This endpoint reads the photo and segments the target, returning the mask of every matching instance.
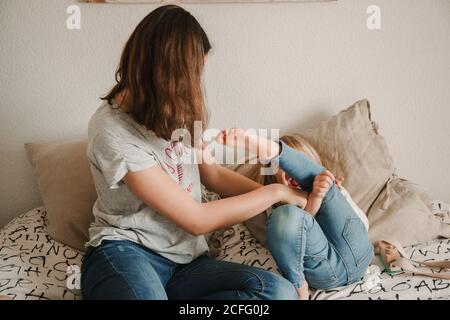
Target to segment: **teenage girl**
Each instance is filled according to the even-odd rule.
[[[188,138],[180,142],[171,139],[174,132],[182,128],[193,136],[194,122],[199,121],[206,127],[206,114],[201,83],[205,60],[211,46],[206,34],[195,18],[179,6],[169,5],[157,9],[144,18],[131,35],[123,51],[116,77],[117,82],[89,122],[87,153],[98,197],[93,210],[95,220],[89,230],[90,238],[82,267],[82,294],[85,299],[297,299],[296,289],[289,281],[271,272],[248,266],[209,259],[206,254],[208,249],[204,234],[247,220],[279,202],[302,206],[306,205],[306,198],[302,193],[281,184],[261,185],[210,161],[200,161],[211,156],[205,152],[199,152],[200,160]],[[225,199],[208,203],[201,203],[201,184],[221,195]],[[194,164],[191,158],[198,158]]]

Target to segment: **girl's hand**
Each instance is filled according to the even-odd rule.
[[[336,181],[335,177],[331,172],[327,170],[317,176],[316,177],[313,186],[312,196],[314,197],[323,199],[327,193],[333,185],[334,181]]]
[[[282,184],[272,184],[271,186],[278,188],[280,193],[281,193],[281,202],[297,206],[303,209],[306,207],[308,199],[308,195],[306,192],[292,188]]]

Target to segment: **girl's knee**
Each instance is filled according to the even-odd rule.
[[[297,300],[297,292],[294,286],[286,279],[274,273],[270,272],[264,280],[265,284],[265,288],[264,297],[269,300]]]
[[[252,271],[250,275],[245,282],[245,288],[243,288],[246,294],[246,299],[273,300],[295,300],[297,297],[297,292],[293,285],[287,280],[274,272],[263,270],[256,271]]]
[[[313,217],[304,210],[294,205],[286,204],[278,207],[274,209],[272,215],[274,215],[274,217],[287,219],[290,220],[298,220],[302,219],[306,217],[310,217],[312,218]]]

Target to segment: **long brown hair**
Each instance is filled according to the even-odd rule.
[[[208,118],[204,100],[201,80],[205,57],[211,49],[211,45],[205,32],[195,18],[187,11],[177,5],[167,5],[158,8],[145,17],[136,28],[130,37],[123,51],[116,75],[117,83],[107,95],[102,98],[112,104],[113,99],[119,94],[125,94],[126,107],[135,121],[152,131],[160,138],[170,140],[174,129],[187,129],[193,137],[194,121],[201,121],[204,129],[207,125]]]

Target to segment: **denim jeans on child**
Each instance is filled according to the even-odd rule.
[[[334,184],[324,198],[322,205],[315,217],[295,206],[289,205],[284,205],[274,209],[267,222],[267,240],[269,249],[274,257],[281,272],[296,288],[300,287],[305,279],[311,287],[318,289],[329,289],[349,284],[361,280],[373,257],[373,246],[364,225],[353,209],[337,187]],[[293,149],[281,142],[281,153],[275,160],[279,166],[283,170],[301,186],[304,191],[311,192],[315,177],[326,169],[308,158],[304,154]]]
[[[99,247],[89,247],[83,261],[81,283],[82,295],[84,299],[93,300],[99,299],[116,300],[160,300],[173,299],[177,300],[206,299],[247,300],[268,299],[292,300],[297,298],[296,290],[289,281],[272,272],[240,264],[214,260],[204,255],[188,264],[177,264],[138,244],[127,240],[117,240],[113,241],[103,241]]]

